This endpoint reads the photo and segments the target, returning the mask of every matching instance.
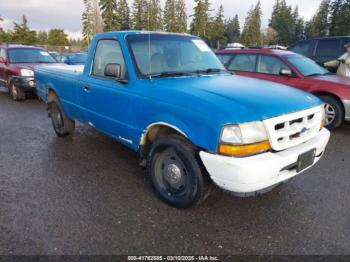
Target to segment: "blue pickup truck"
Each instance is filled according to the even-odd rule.
[[[230,74],[224,68],[213,52],[200,38],[189,35],[152,32],[129,31],[102,33],[93,38],[85,66],[77,67],[57,65],[37,67],[35,73],[38,95],[47,103],[54,130],[59,137],[66,137],[73,133],[76,121],[84,123],[110,136],[140,154],[140,164],[147,168],[147,175],[156,194],[165,202],[179,208],[187,208],[199,203],[207,197],[211,181],[224,190],[240,196],[251,196],[265,192],[289,180],[314,165],[324,153],[330,134],[324,127],[324,109],[319,99],[302,91],[273,83]]]

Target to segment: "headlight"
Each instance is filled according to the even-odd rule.
[[[264,141],[268,139],[266,130],[262,122],[251,122],[253,123],[248,123],[237,125],[229,125],[224,127],[222,133],[221,138],[221,142],[223,143],[240,145],[243,144],[250,144],[259,142]]]
[[[223,128],[220,140],[219,153],[225,155],[242,157],[243,156],[253,155],[259,153],[265,152],[271,149],[266,130],[262,122],[254,122],[237,125],[228,125]]]
[[[20,73],[21,71],[21,76],[30,77],[34,76],[34,72],[32,70],[26,69],[21,69]]]

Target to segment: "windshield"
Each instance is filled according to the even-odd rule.
[[[85,63],[87,59],[87,54],[81,53],[79,54],[72,54],[66,55],[71,63],[74,63],[85,64]]]
[[[219,60],[212,51],[205,43],[204,41],[196,37],[179,35],[147,34],[137,34],[126,37],[133,56],[134,63],[142,77],[157,76],[161,77],[181,75],[188,73],[199,73],[211,74],[224,72],[225,69]]]
[[[298,55],[287,55],[286,58],[303,76],[306,76],[325,75],[329,73],[330,72],[317,64],[317,63],[310,59],[306,57]]]
[[[54,63],[56,62],[54,58],[47,52],[43,50],[30,48],[26,49],[20,48],[22,49],[11,49],[8,51],[9,61],[11,63]]]

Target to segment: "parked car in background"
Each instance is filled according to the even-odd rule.
[[[267,48],[271,49],[286,50],[287,48],[287,47],[279,45],[271,45],[267,46]]]
[[[228,43],[224,49],[242,49],[246,47],[243,45],[243,44],[235,42],[236,43]]]
[[[326,126],[330,129],[338,127],[342,124],[344,120],[350,121],[350,79],[337,76],[331,73],[307,57],[289,51],[265,49],[246,49],[242,50],[224,50],[216,53],[227,69],[238,74],[264,80],[268,80],[287,85],[307,91],[319,97],[325,102],[326,118]],[[265,88],[262,84],[261,88]]]
[[[298,53],[310,58],[315,61],[322,66],[327,62],[338,59],[342,55],[346,52],[344,45],[350,42],[350,36],[345,37],[331,37],[317,38],[306,40],[300,41],[288,47],[288,50]],[[336,72],[336,68],[331,70],[332,72]]]
[[[322,103],[317,97],[299,90],[278,84],[230,74],[203,40],[195,36],[179,34],[129,31],[97,34],[91,43],[86,65],[79,72],[76,67],[68,66],[37,67],[35,71],[39,95],[47,104],[55,133],[61,137],[72,135],[77,121],[87,124],[108,135],[140,154],[140,162],[147,167],[149,180],[156,194],[165,202],[176,207],[185,208],[197,204],[207,196],[209,183],[212,181],[220,187],[241,196],[253,196],[270,190],[313,166],[323,155],[330,135],[329,131],[323,128],[324,112]]]
[[[57,62],[57,56],[60,54],[58,52],[54,51],[50,51],[48,52]]]
[[[48,52],[40,48],[32,46],[8,44],[0,45],[0,84],[7,87],[13,100],[19,101],[20,100],[25,100],[28,93],[36,93],[33,68],[37,65],[57,63]]]
[[[87,57],[87,53],[64,53],[57,56],[56,59],[58,62],[63,63],[70,65],[83,65],[86,63]]]

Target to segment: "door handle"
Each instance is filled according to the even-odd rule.
[[[86,83],[83,87],[83,88],[85,92],[89,92],[91,88],[91,86],[87,84]]]

